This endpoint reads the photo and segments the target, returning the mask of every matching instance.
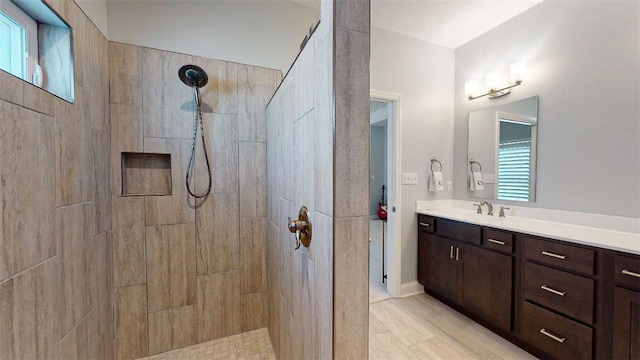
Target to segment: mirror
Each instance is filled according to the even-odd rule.
[[[510,201],[535,202],[535,182],[538,112],[538,96],[528,98],[469,113],[468,154],[468,160],[467,164],[468,174],[467,192],[470,197],[474,198]]]

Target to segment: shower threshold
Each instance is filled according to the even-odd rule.
[[[198,344],[153,355],[138,360],[193,360],[226,359],[264,359],[275,360],[276,358],[269,336],[267,328],[262,328],[223,338],[221,338]]]

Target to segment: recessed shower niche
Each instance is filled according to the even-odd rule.
[[[172,194],[171,167],[171,154],[122,152],[122,196],[160,196]]]

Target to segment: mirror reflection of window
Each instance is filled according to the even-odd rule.
[[[530,201],[531,195],[531,179],[532,129],[535,125],[533,122],[522,121],[506,118],[500,118],[498,160],[498,175],[497,198],[501,200],[524,201]]]

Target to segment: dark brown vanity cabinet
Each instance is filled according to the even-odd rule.
[[[640,257],[617,255],[615,257],[615,271],[614,276],[616,284],[614,291],[613,324],[613,359],[640,359]]]
[[[640,359],[640,256],[562,241],[521,234],[419,214],[418,265],[418,279],[428,293],[474,319],[497,333],[541,358],[572,359]]]
[[[450,301],[458,304],[473,313],[507,331],[511,330],[512,297],[512,283],[513,260],[511,256],[488,250],[472,244],[481,244],[481,227],[466,224],[458,231],[453,230],[455,223],[449,220],[437,219],[437,223],[431,219],[431,227],[420,225],[418,246],[419,260],[418,265],[419,281],[427,289]],[[421,216],[420,224],[426,224],[430,222]],[[442,237],[441,233],[452,238]]]

